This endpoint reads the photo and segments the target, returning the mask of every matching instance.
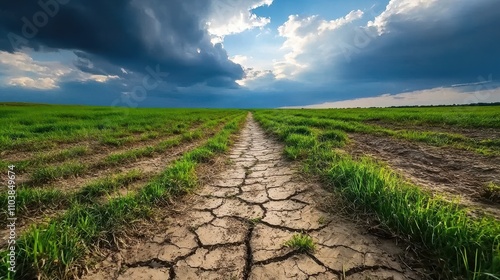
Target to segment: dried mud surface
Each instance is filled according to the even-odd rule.
[[[500,183],[500,157],[485,157],[471,152],[454,150],[456,149],[434,147],[420,143],[415,143],[378,136],[362,134],[349,134],[349,138],[355,141],[345,149],[354,156],[371,156],[386,163],[393,169],[412,182],[418,185],[449,198],[460,197],[460,203],[473,207],[475,212],[484,211],[500,219],[500,205],[483,199],[481,195],[485,185],[491,182]]]
[[[91,269],[84,279],[284,279],[422,279],[398,260],[404,252],[394,244],[368,234],[352,223],[340,217],[333,216],[321,210],[320,203],[328,194],[318,184],[308,183],[298,175],[297,168],[282,158],[282,146],[273,140],[269,140],[250,115],[245,127],[230,154],[231,164],[221,172],[207,185],[165,209],[166,219],[152,232],[146,232],[131,245],[111,253]],[[313,253],[300,253],[283,245],[298,231],[312,236],[317,248]]]

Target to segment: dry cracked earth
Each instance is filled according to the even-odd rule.
[[[157,234],[151,235],[132,247],[123,249],[111,255],[84,279],[307,279],[418,279],[420,278],[398,259],[403,252],[393,242],[381,240],[342,218],[322,211],[319,202],[329,195],[315,183],[308,183],[299,176],[296,166],[282,158],[282,145],[267,137],[250,115],[238,141],[230,152],[231,165],[217,176],[215,180],[178,204],[174,215],[169,215],[166,227]],[[301,253],[283,244],[299,231],[312,237],[316,245],[316,251],[309,253]]]

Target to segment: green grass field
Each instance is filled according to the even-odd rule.
[[[100,248],[116,248],[116,237],[136,221],[152,219],[151,213],[168,204],[169,200],[194,190],[199,185],[200,167],[226,152],[244,123],[248,110],[173,109],[130,109],[78,106],[64,106],[0,103],[0,165],[5,175],[10,168],[15,175],[11,183],[17,186],[15,215],[23,226],[17,229],[16,248],[17,255],[16,274],[10,272],[8,250],[1,248],[0,279],[73,279],[85,267],[88,256]],[[320,179],[325,187],[340,198],[350,212],[366,217],[389,231],[414,249],[435,278],[448,279],[500,279],[500,218],[488,212],[477,213],[477,207],[500,208],[498,172],[494,163],[500,158],[500,106],[467,107],[312,110],[252,110],[254,117],[267,132],[285,144],[284,157],[302,164],[304,175]],[[383,160],[394,157],[401,165],[412,160],[426,174],[441,166],[439,155],[449,155],[484,169],[471,170],[469,174],[485,171],[473,187],[472,205],[462,203],[448,194],[409,180],[411,174]],[[314,252],[315,243],[307,234],[297,234],[283,245],[298,251]],[[1,195],[0,223],[5,229],[9,216],[9,193],[5,190]],[[460,181],[434,182],[432,176],[418,179],[451,186]],[[462,172],[461,162],[445,172]],[[396,144],[407,150],[381,150]],[[432,168],[420,163],[430,159],[437,163]],[[374,138],[381,147],[362,141]]]
[[[412,125],[454,126],[465,128],[500,128],[500,110],[498,106],[446,106],[444,107],[425,107],[395,108],[368,108],[346,109],[324,110],[286,110],[288,115],[301,116],[331,119],[360,122],[369,121],[380,121],[388,123],[396,123]]]
[[[347,132],[369,133],[370,134],[388,136],[417,142],[421,142],[440,147],[444,146],[473,151],[480,154],[489,155],[500,155],[500,140],[497,133],[495,137],[490,137],[483,131],[477,132],[485,134],[483,138],[471,137],[470,133],[461,133],[461,130],[474,129],[489,129],[498,131],[500,127],[500,108],[496,106],[464,106],[462,107],[398,108],[358,109],[318,110],[283,110],[267,111],[266,117],[270,120],[279,119],[293,125],[301,125],[323,129],[337,129]],[[285,117],[282,112],[286,112]]]

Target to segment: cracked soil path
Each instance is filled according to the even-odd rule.
[[[157,234],[146,237],[133,247],[123,249],[115,253],[84,278],[89,279],[325,279],[418,279],[418,276],[397,260],[402,251],[391,242],[380,240],[368,234],[350,222],[322,211],[319,202],[329,195],[315,183],[307,183],[298,175],[297,166],[282,158],[282,145],[268,137],[250,115],[238,141],[230,153],[231,165],[216,177],[210,184],[199,189],[196,193],[174,205],[177,209],[167,219],[167,226]],[[313,253],[301,254],[283,245],[297,232],[308,233],[316,242],[316,249]]]

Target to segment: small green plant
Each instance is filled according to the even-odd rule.
[[[313,240],[309,235],[301,233],[297,233],[299,234],[294,234],[291,239],[285,242],[284,246],[298,251],[302,253],[311,252],[315,252],[313,251],[317,248]]]
[[[255,225],[261,222],[262,219],[259,217],[255,217],[257,218],[253,218],[249,219],[249,222],[253,225]]]

